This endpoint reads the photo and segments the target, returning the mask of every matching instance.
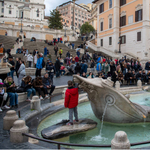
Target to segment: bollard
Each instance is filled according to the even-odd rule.
[[[65,96],[65,93],[67,89],[68,88],[64,88],[64,90],[62,92],[62,97],[64,100]]]
[[[118,91],[120,91],[120,82],[118,81],[116,81],[115,85],[115,89]]]
[[[22,133],[28,133],[29,131],[29,129],[26,125],[24,120],[18,120],[14,122],[13,126],[10,130],[10,142],[15,143],[21,143],[28,142],[28,137],[22,135]]]
[[[39,111],[41,111],[41,101],[38,96],[33,96],[31,102],[31,109]]]
[[[111,149],[130,149],[130,143],[127,137],[127,134],[123,131],[120,131],[116,132],[116,133],[113,140],[111,142]]]
[[[6,115],[3,119],[3,129],[6,130],[10,130],[13,125],[13,124],[17,119],[18,121],[18,114],[17,116],[16,111],[12,110],[8,111],[7,111]]]
[[[142,84],[141,80],[138,80],[137,82],[137,86],[140,88],[142,88]]]

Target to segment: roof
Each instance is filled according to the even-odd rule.
[[[61,7],[70,3],[74,3],[71,1],[69,1],[64,3],[60,5],[58,6]],[[82,8],[88,10],[86,11],[90,12],[88,9],[76,3],[75,2],[76,5]]]

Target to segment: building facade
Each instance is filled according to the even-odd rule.
[[[96,4],[93,4],[91,8],[91,18],[89,20],[89,24],[91,24],[94,28],[96,31],[97,33],[97,9],[98,9]]]
[[[74,28],[76,29],[80,29],[80,28],[82,25],[83,24],[86,22],[88,22],[88,21],[91,16],[90,11],[84,7],[82,7],[82,6],[75,3],[75,7],[72,1],[67,1],[69,2],[63,3],[63,4],[58,6],[57,9],[62,15],[63,20],[63,24],[67,23],[66,24],[67,26],[71,28],[73,27],[73,19],[74,19]],[[74,13],[74,15],[73,14],[73,9],[75,10]],[[73,17],[75,18],[72,17],[75,16]]]
[[[97,5],[97,46],[113,52],[118,51],[125,54],[131,54],[132,56],[139,57],[140,60],[145,59],[147,56],[150,57],[150,44],[149,46],[150,38],[150,0],[96,0],[92,2]]]

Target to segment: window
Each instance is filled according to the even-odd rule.
[[[37,17],[39,17],[39,9],[37,9]]]
[[[74,19],[77,21],[77,18]]]
[[[1,12],[4,13],[4,8],[2,8]]]
[[[9,14],[11,14],[11,10],[9,10]]]
[[[66,22],[69,23],[68,19]]]
[[[109,45],[112,45],[112,37],[109,37]]]
[[[120,44],[125,44],[126,42],[126,36],[124,35],[125,36],[121,36],[120,39]]]
[[[103,22],[101,22],[101,31],[103,31]]]
[[[101,47],[103,47],[103,39],[101,39]]]
[[[137,41],[141,41],[141,32],[137,32]]]
[[[110,18],[109,21],[109,28],[112,28],[112,18]]]
[[[126,0],[120,0],[120,6],[121,6],[126,4]]]
[[[133,22],[133,15],[132,15],[128,17],[128,24],[132,24]]]
[[[142,9],[141,9],[135,12],[135,22],[141,21],[142,20],[142,16],[143,12],[142,14]]]
[[[109,0],[109,8],[112,8],[112,0]]]
[[[77,26],[77,23],[75,23],[75,26]]]
[[[11,5],[8,6],[11,7]]]
[[[99,8],[99,13],[105,12],[104,11],[104,3],[100,5]]]
[[[126,16],[122,16],[121,18],[120,16],[120,27],[127,25],[126,24]]]
[[[4,2],[2,2],[2,6],[4,6]]]
[[[65,19],[63,19],[63,22],[65,22]]]

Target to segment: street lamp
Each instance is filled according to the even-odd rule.
[[[65,25],[65,35],[64,35],[66,38],[66,22]]]
[[[23,33],[22,26],[22,16],[21,18],[21,28],[20,33]]]

